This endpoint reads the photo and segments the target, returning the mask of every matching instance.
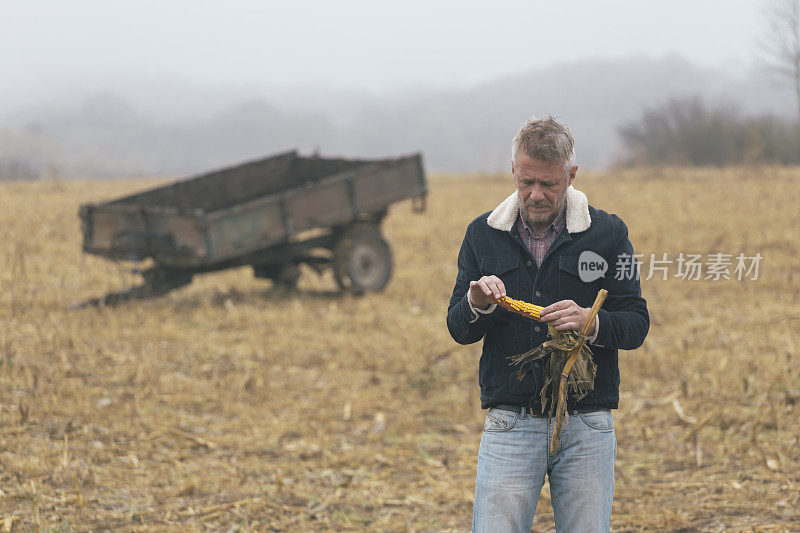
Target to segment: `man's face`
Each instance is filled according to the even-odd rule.
[[[521,213],[528,226],[539,231],[546,229],[553,221],[563,207],[566,200],[566,190],[574,179],[577,171],[577,166],[573,165],[569,171],[565,171],[563,163],[535,160],[520,151],[512,161],[512,170],[519,196]]]

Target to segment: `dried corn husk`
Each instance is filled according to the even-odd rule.
[[[579,332],[572,330],[557,330],[550,324],[547,329],[552,339],[527,352],[510,357],[512,363],[520,366],[517,379],[521,380],[527,375],[533,364],[541,361],[544,365],[544,383],[540,392],[541,414],[546,414],[550,419],[555,415],[562,372],[571,350],[578,346],[580,339]],[[593,361],[591,351],[585,342],[581,347],[579,355],[566,381],[566,390],[570,398],[577,401],[586,396],[594,387],[594,381],[596,373],[596,365]]]

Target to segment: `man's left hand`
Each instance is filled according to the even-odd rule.
[[[585,308],[581,307],[572,300],[562,300],[544,308],[540,313],[540,320],[551,324],[555,326],[557,330],[568,330],[566,329],[580,330],[589,314],[591,308]],[[594,333],[595,323],[592,323],[587,335],[591,335]]]

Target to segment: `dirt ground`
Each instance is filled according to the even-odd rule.
[[[283,293],[245,268],[197,276],[191,285],[159,298],[110,307],[69,310],[70,303],[139,283],[130,266],[82,254],[78,205],[153,186],[155,181],[0,184],[0,531],[463,531],[470,525],[477,452],[485,413],[480,410],[477,371],[480,345],[459,346],[449,338],[444,319],[456,272],[456,255],[468,221],[493,207],[514,189],[509,176],[432,176],[427,213],[414,215],[409,202],[393,206],[383,228],[396,258],[394,277],[385,292],[358,297],[338,294],[333,278],[304,270],[297,293]],[[653,318],[650,333],[642,349],[621,353],[622,402],[615,416],[618,451],[613,531],[800,531],[800,266],[800,170],[760,168],[729,170],[637,170],[581,175],[575,182],[595,206],[620,215],[628,223],[634,248],[643,256],[643,290]],[[683,280],[672,262],[665,281],[659,270],[649,279],[650,254],[674,260],[681,254],[732,254],[731,279]],[[762,254],[758,279],[735,280],[736,256]],[[545,485],[533,531],[552,531],[552,513]]]

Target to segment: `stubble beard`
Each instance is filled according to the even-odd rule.
[[[563,208],[566,200],[566,190],[563,195],[556,200],[556,205],[549,215],[544,218],[533,219],[530,214],[528,207],[534,207],[533,203],[527,204],[523,202],[521,198],[519,200],[521,214],[523,219],[528,226],[528,227],[537,232],[544,232],[553,222]]]

